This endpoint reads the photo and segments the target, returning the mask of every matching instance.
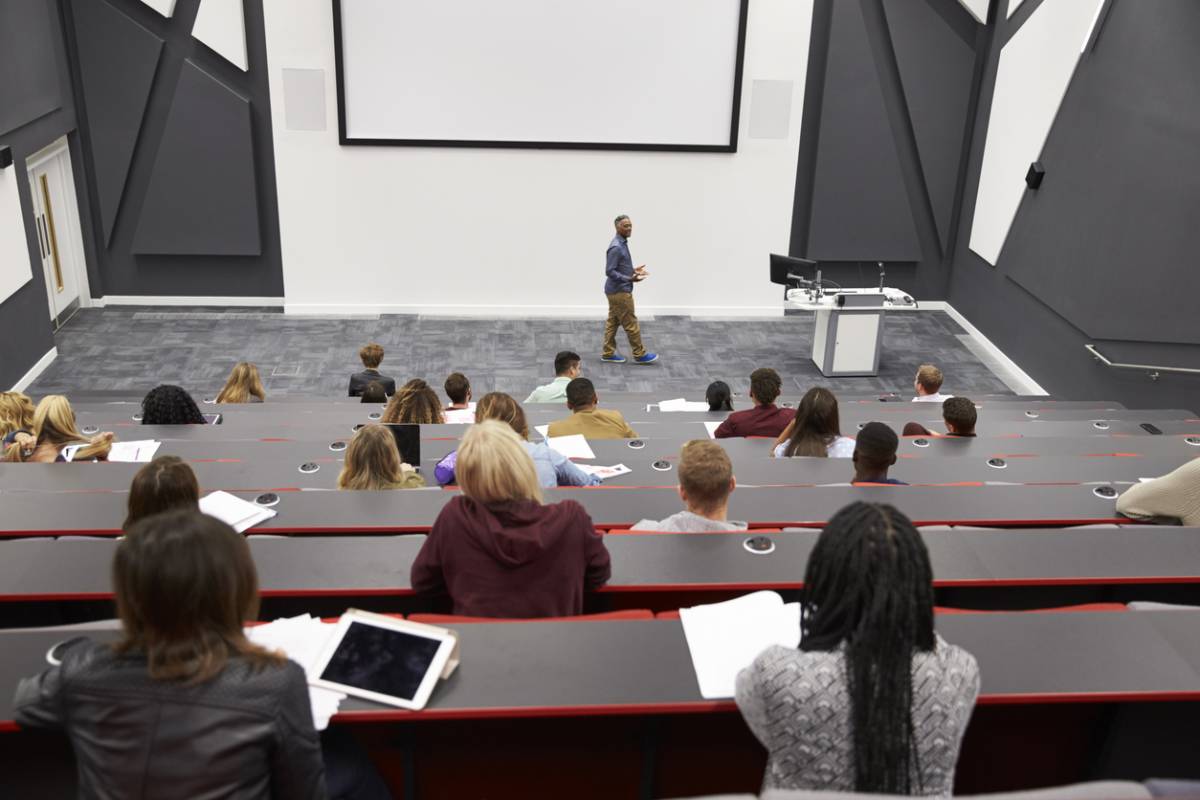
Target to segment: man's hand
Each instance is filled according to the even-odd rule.
[[[635,282],[640,282],[650,275],[643,264],[634,269],[634,273],[631,279]]]

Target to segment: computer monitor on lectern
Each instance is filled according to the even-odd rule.
[[[804,276],[811,280],[815,275],[819,266],[818,262],[802,258],[791,257],[777,254],[770,254],[770,282],[787,286],[795,285],[796,281],[788,278],[788,273]]]

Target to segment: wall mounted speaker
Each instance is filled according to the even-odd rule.
[[[13,164],[13,160],[11,148],[7,147],[0,147],[0,169],[5,169]]]
[[[1045,174],[1045,170],[1041,162],[1033,162],[1030,167],[1025,177],[1025,181],[1030,189],[1037,190],[1042,183]]]

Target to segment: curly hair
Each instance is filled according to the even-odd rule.
[[[380,421],[386,423],[438,424],[443,424],[445,419],[438,394],[423,380],[418,378],[411,380],[398,389],[389,402]]]
[[[149,391],[142,402],[142,425],[206,424],[206,420],[194,400],[187,391],[176,385],[160,385]]]

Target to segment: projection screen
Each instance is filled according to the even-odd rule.
[[[344,144],[662,150],[733,152],[736,148],[747,0],[334,0],[334,15],[340,143]]]

